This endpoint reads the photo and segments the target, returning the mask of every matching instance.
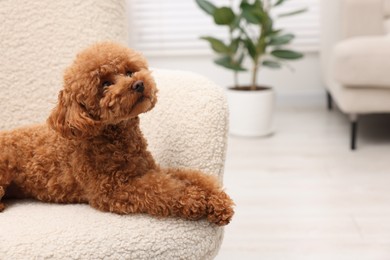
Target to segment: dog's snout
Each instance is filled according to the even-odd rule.
[[[144,90],[144,82],[140,80],[137,80],[131,87],[131,89],[137,92],[138,92],[142,93]]]

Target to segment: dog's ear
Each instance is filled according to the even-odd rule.
[[[56,131],[62,136],[69,139],[84,138],[94,136],[97,130],[98,125],[96,121],[90,117],[84,106],[72,98],[70,94],[65,92],[67,90],[61,90],[58,96],[58,104],[53,110],[47,121],[50,127]]]

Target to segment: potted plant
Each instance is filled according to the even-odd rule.
[[[205,0],[196,0],[199,7],[213,17],[215,24],[228,27],[228,39],[223,40],[208,36],[201,37],[210,43],[212,50],[218,55],[214,62],[218,65],[233,71],[234,75],[234,86],[227,89],[227,95],[230,108],[230,132],[235,135],[248,136],[264,136],[272,133],[272,122],[274,106],[274,90],[269,87],[258,85],[257,80],[258,72],[262,66],[274,69],[281,68],[287,60],[294,60],[302,58],[304,54],[284,48],[294,39],[294,35],[275,28],[271,10],[283,4],[287,0],[240,0],[237,6],[233,6],[232,0],[230,6],[217,7],[212,2]],[[238,81],[238,73],[249,70],[244,65],[245,58],[249,58],[251,65],[250,71],[251,75],[250,85],[240,85]],[[298,14],[305,11],[305,8],[276,16],[283,17]]]

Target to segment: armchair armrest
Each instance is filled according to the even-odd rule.
[[[197,169],[207,173],[217,175],[222,182],[227,143],[228,121],[228,107],[223,89],[204,77],[191,72],[154,69],[153,73],[158,89],[158,102],[153,110],[140,116],[142,130],[148,141],[150,151],[158,163],[164,167],[173,167]]]
[[[341,26],[342,34],[343,38],[349,38],[357,36],[382,35],[384,34],[384,4],[383,0],[342,0],[341,11]]]

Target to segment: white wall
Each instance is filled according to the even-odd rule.
[[[304,59],[289,63],[294,70],[293,72],[287,68],[274,70],[266,68],[260,71],[257,82],[261,85],[266,85],[274,87],[280,95],[300,95],[323,92],[321,78],[319,57],[318,53],[306,53]],[[207,76],[221,86],[224,87],[232,86],[233,76],[232,72],[214,64],[212,60],[213,56],[209,55],[202,55],[198,56],[151,56],[147,58],[151,67],[157,68],[192,71]],[[251,81],[249,73],[240,73],[239,79],[241,84],[247,84]]]

